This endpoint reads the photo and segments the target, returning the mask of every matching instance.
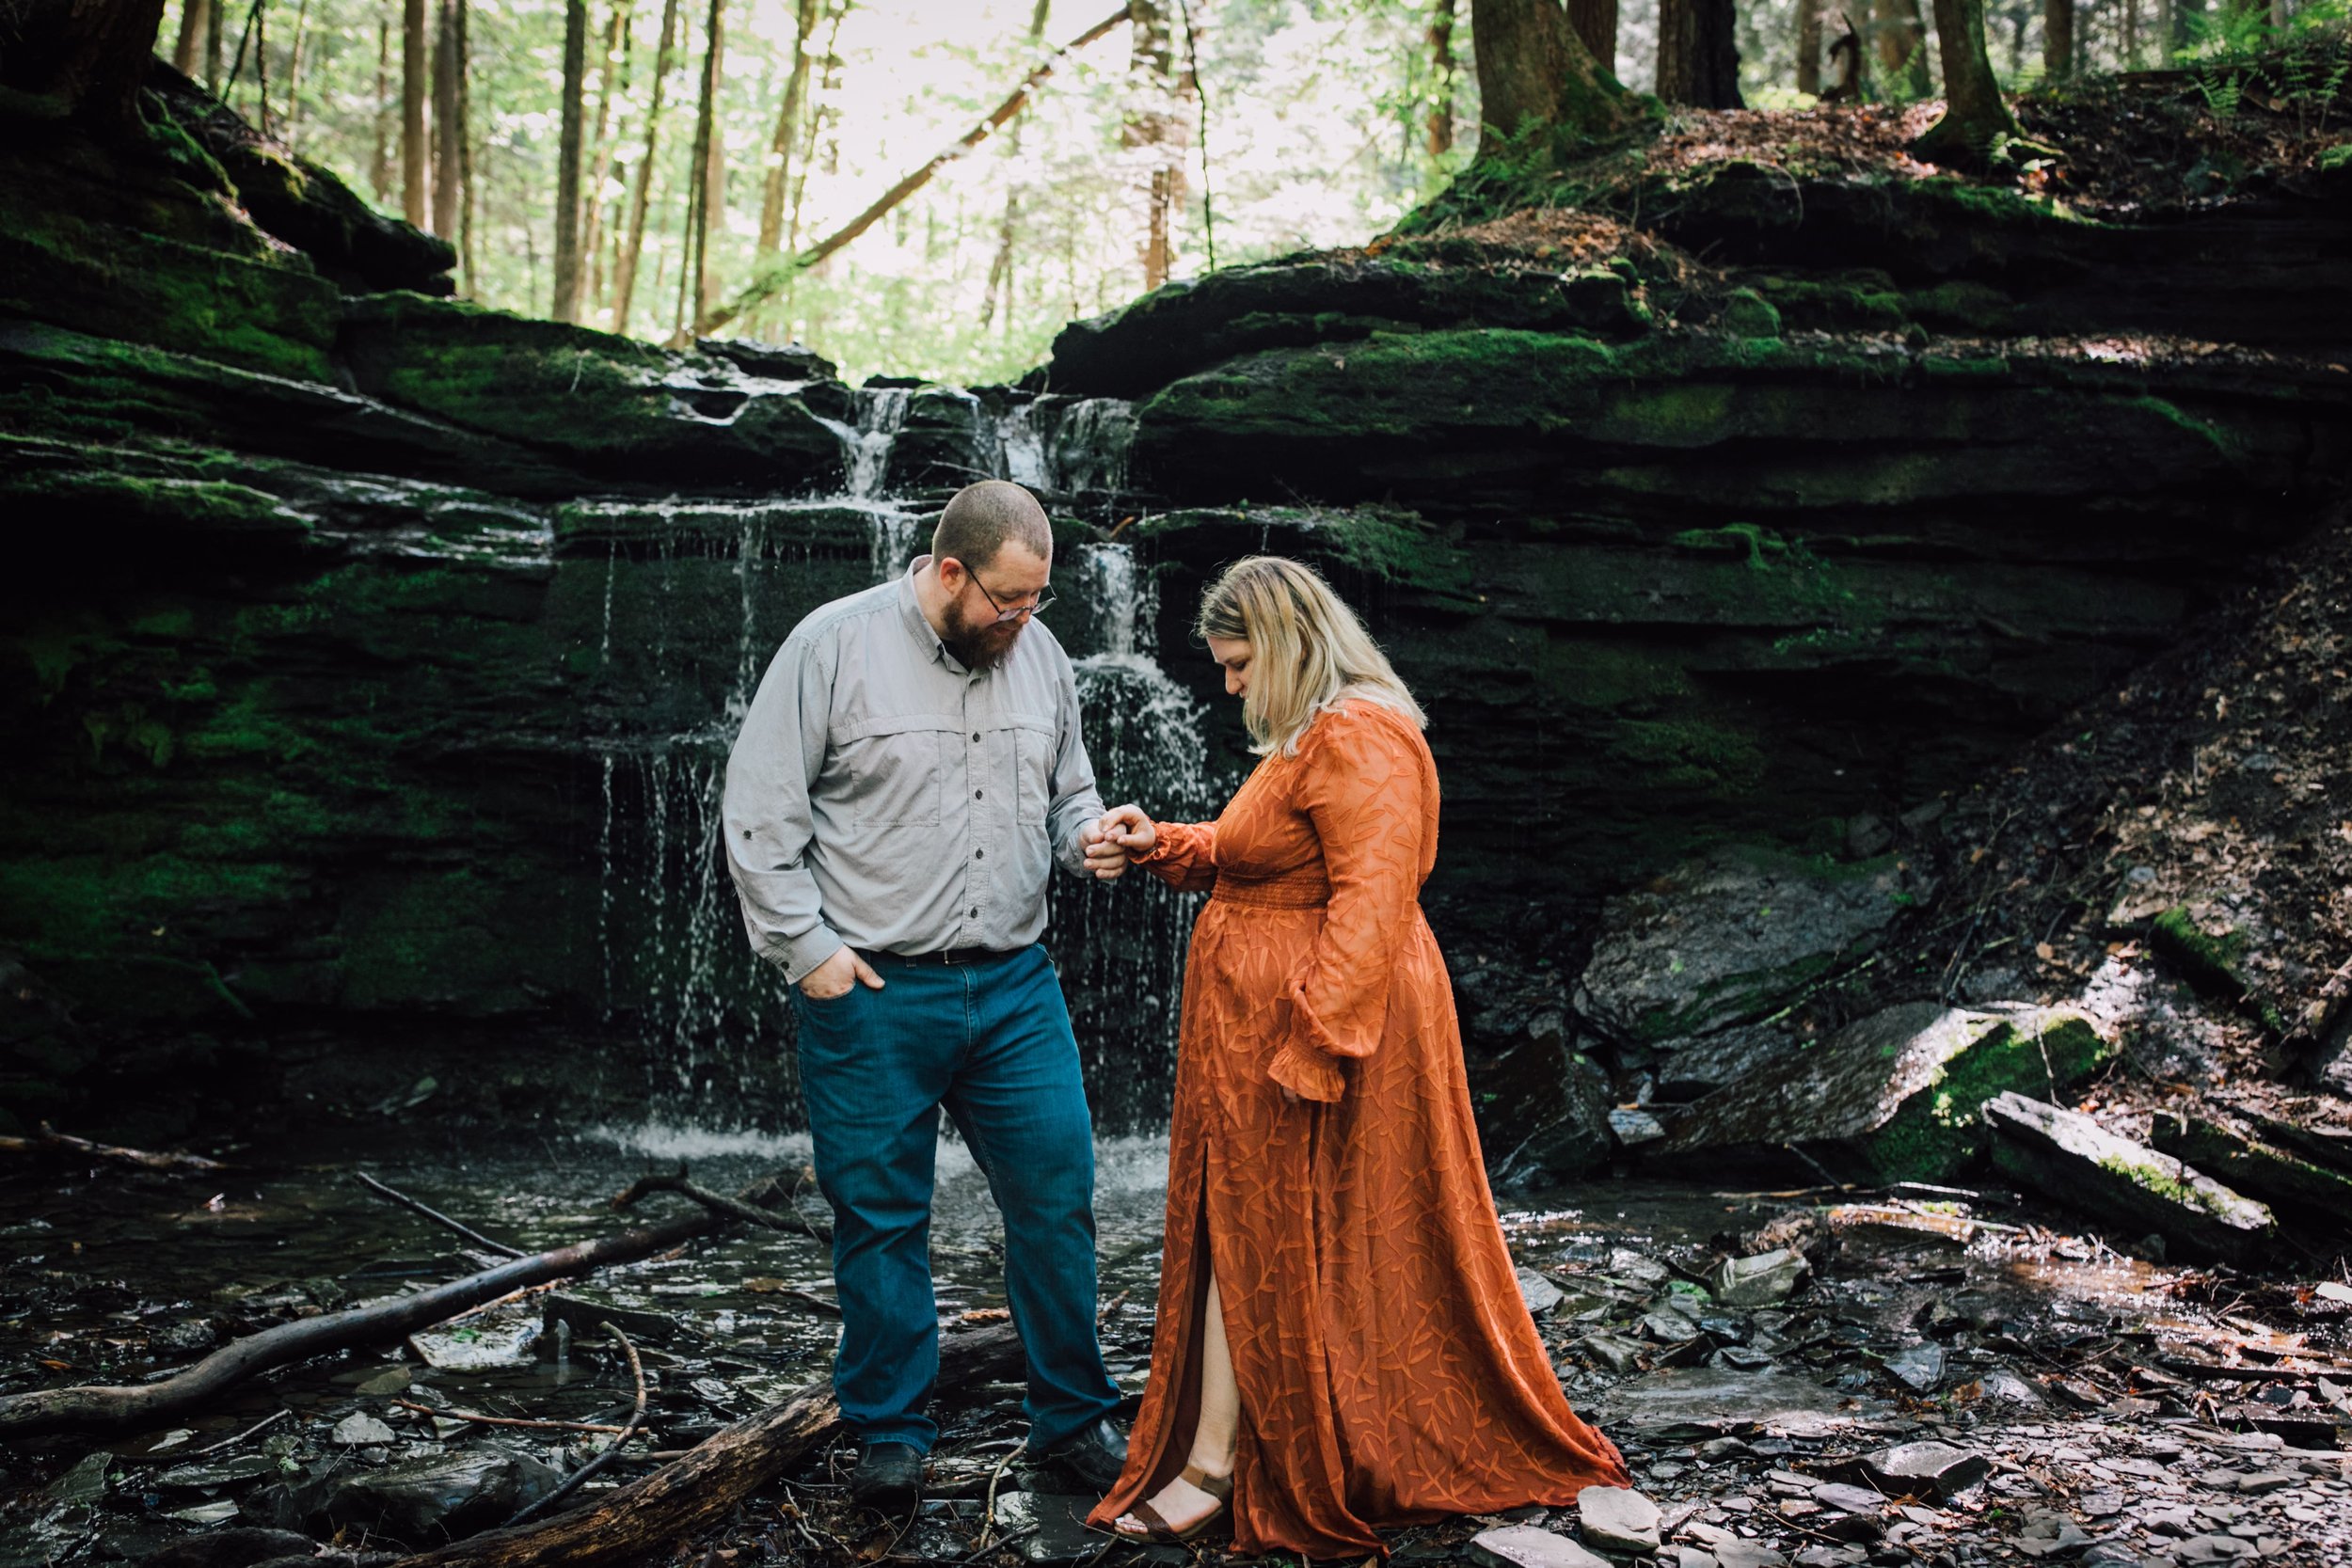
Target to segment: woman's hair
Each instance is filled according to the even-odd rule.
[[[1319,713],[1350,697],[1384,704],[1425,728],[1426,715],[1358,618],[1311,566],[1284,558],[1259,555],[1229,566],[1204,594],[1196,626],[1199,636],[1248,641],[1252,648],[1251,673],[1243,715],[1258,754],[1293,754],[1298,739]]]

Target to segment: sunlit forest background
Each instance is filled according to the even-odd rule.
[[[180,64],[299,151],[461,245],[460,292],[486,305],[669,340],[698,319],[688,262],[695,234],[707,233],[701,321],[766,269],[789,278],[724,325],[729,335],[805,341],[857,376],[882,371],[980,384],[1007,378],[1040,361],[1060,323],[1107,309],[1159,282],[1305,247],[1361,243],[1444,184],[1475,147],[1479,107],[1466,0],[177,0],[164,33]],[[2074,70],[2139,70],[2344,18],[2347,0],[2212,9],[2194,0],[1996,0],[1988,8],[1991,55],[2007,87],[2031,86],[2052,67],[2044,16],[2071,11]],[[1935,36],[1917,0],[1855,0],[1825,9],[1827,38],[1853,29],[1865,41],[1864,98],[1898,103],[1936,92]],[[1749,107],[1801,107],[1800,0],[1744,0],[1736,12],[1740,87]],[[582,144],[578,304],[559,308],[554,261],[568,22],[580,48],[575,82]],[[834,235],[1002,106],[1027,79],[1033,89],[1013,115],[825,261],[803,269],[776,265]],[[1645,89],[1654,75],[1658,0],[1624,0],[1617,17],[1617,75]],[[404,169],[404,87],[420,103],[414,190]]]

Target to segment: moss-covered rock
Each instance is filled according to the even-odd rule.
[[[2298,1156],[2296,1152],[2264,1140],[2251,1129],[2205,1114],[2160,1112],[2153,1118],[2150,1142],[2155,1151],[2194,1165],[2219,1181],[2258,1200],[2297,1212],[2339,1231],[2352,1225],[2352,1175]]]
[[[2087,1116],[2014,1092],[2001,1095],[1984,1106],[1985,1120],[1993,1130],[1993,1159],[1997,1169],[2065,1207],[2116,1228],[2134,1243],[2150,1233],[2161,1239],[2165,1258],[2247,1262],[2270,1242],[2276,1226],[2270,1211],[2184,1162],[2106,1131]]]
[[[1738,1163],[1783,1169],[1825,1168],[1844,1178],[1869,1181],[1947,1180],[1982,1157],[1991,1143],[1981,1112],[1988,1101],[2012,1091],[2052,1094],[2085,1080],[2112,1058],[2116,1048],[2084,1014],[2064,1008],[1948,1009],[1932,1003],[1914,1003],[1874,1014],[1702,1100],[1675,1123],[1652,1157],[1663,1164]]]

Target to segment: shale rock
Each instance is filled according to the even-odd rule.
[[[2352,1177],[2256,1138],[2247,1131],[2201,1115],[2160,1112],[2154,1116],[2150,1143],[2158,1152],[2195,1165],[2217,1180],[2258,1200],[2300,1211],[2340,1228],[2352,1223]]]
[[[1647,1443],[1682,1443],[1758,1431],[1794,1436],[1821,1436],[1882,1413],[1883,1406],[1828,1389],[1796,1376],[1773,1372],[1746,1373],[1717,1369],[1677,1369],[1648,1373],[1616,1386],[1601,1402],[1599,1413],[1604,1427],[1621,1426]]]
[[[459,1538],[501,1523],[516,1511],[551,1491],[561,1479],[558,1471],[535,1459],[487,1446],[400,1463],[379,1470],[340,1470],[330,1467],[293,1482],[264,1488],[244,1499],[246,1513],[281,1528],[308,1529],[325,1535],[341,1529],[389,1537],[414,1547]]]
[[[2273,1236],[2271,1211],[2179,1161],[2107,1131],[2087,1116],[2011,1092],[2003,1094],[1984,1105],[1984,1119],[1994,1132],[1993,1156],[1995,1167],[2053,1199],[2136,1235],[2155,1232],[2180,1256],[2237,1261],[2250,1259]]]
[[[1585,1543],[1603,1551],[1645,1556],[1661,1549],[1661,1513],[1655,1502],[1635,1490],[1612,1486],[1587,1486],[1577,1497],[1581,1534]]]
[[[1534,1526],[1518,1525],[1488,1529],[1472,1538],[1469,1545],[1469,1559],[1486,1568],[1610,1568],[1609,1561],[1565,1536]]]
[[[1946,1180],[1985,1151],[1989,1140],[1979,1111],[1992,1098],[2012,1090],[2061,1088],[2086,1078],[2112,1056],[2114,1048],[2082,1013],[2062,1008],[1946,1009],[1931,1002],[1900,1005],[1851,1024],[1824,1042],[1702,1100],[1675,1123],[1652,1157],[1670,1161],[1734,1158],[1781,1166],[1792,1164],[1781,1150],[1793,1145],[1831,1170],[1874,1180]]]

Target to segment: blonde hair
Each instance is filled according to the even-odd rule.
[[[1259,555],[1229,566],[1204,594],[1195,628],[1200,636],[1248,641],[1252,647],[1251,673],[1243,716],[1257,754],[1293,754],[1301,736],[1319,714],[1351,697],[1389,705],[1425,729],[1426,715],[1353,611],[1311,566],[1284,558]]]

